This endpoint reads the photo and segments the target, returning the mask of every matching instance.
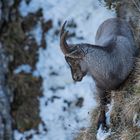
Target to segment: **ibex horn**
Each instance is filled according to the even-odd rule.
[[[69,53],[69,49],[68,45],[66,41],[66,36],[67,38],[68,31],[65,32],[65,26],[67,22],[68,21],[65,21],[61,29],[60,34],[60,46],[63,53],[65,54]]]

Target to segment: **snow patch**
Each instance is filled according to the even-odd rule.
[[[30,34],[35,38],[38,45],[39,47],[41,44],[42,34],[42,30],[41,25],[39,22],[34,28],[29,34]]]
[[[110,124],[110,115],[114,104],[114,100],[113,100],[110,102],[112,103],[107,105],[108,109],[108,111],[106,113],[106,121],[109,126]]]
[[[31,73],[32,68],[31,67],[31,66],[27,64],[23,64],[19,66],[14,70],[14,74],[17,74],[21,72],[30,73]]]

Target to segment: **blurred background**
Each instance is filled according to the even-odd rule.
[[[0,56],[0,140],[75,140],[84,140],[78,136],[82,130],[85,134],[87,130],[92,124],[91,119],[94,110],[98,105],[95,99],[96,90],[94,81],[91,77],[87,76],[80,82],[75,83],[72,79],[70,70],[59,47],[60,39],[59,32],[63,23],[68,20],[67,29],[69,30],[70,34],[68,38],[68,42],[75,43],[80,43],[84,42],[94,44],[94,39],[98,28],[101,23],[107,19],[118,16],[127,19],[136,28],[139,22],[137,22],[139,14],[138,10],[139,2],[135,1],[131,2],[111,0],[41,0],[0,0]],[[112,133],[110,132],[103,134],[99,131],[97,138],[95,132],[93,137],[86,140],[92,140],[96,139],[103,140]],[[122,10],[128,9],[121,6],[129,7],[132,11],[130,13]],[[136,40],[139,35],[138,29],[133,30],[137,33]],[[132,16],[134,12],[138,16]],[[97,117],[93,117],[93,121],[95,121]],[[133,8],[130,7],[131,4]]]

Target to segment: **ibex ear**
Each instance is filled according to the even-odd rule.
[[[75,46],[71,52],[66,54],[65,56],[68,57],[72,58],[81,59],[85,56],[85,52],[78,46]]]

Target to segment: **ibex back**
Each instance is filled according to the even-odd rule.
[[[117,18],[112,18],[105,21],[99,26],[95,39],[95,45],[87,44],[88,43],[74,44],[67,44],[66,39],[68,32],[65,31],[65,27],[66,21],[63,25],[61,30],[60,39],[60,45],[61,49],[65,56],[65,58],[71,69],[73,80],[77,81],[81,81],[84,76],[88,73],[92,76],[95,81],[99,97],[100,97],[100,101],[101,109],[99,118],[98,123],[98,129],[101,123],[103,128],[106,127],[105,114],[105,106],[107,103],[107,93],[106,91],[112,90],[118,88],[121,83],[125,80],[132,70],[134,65],[134,61],[136,50],[133,34],[128,23],[125,21],[121,19]]]

